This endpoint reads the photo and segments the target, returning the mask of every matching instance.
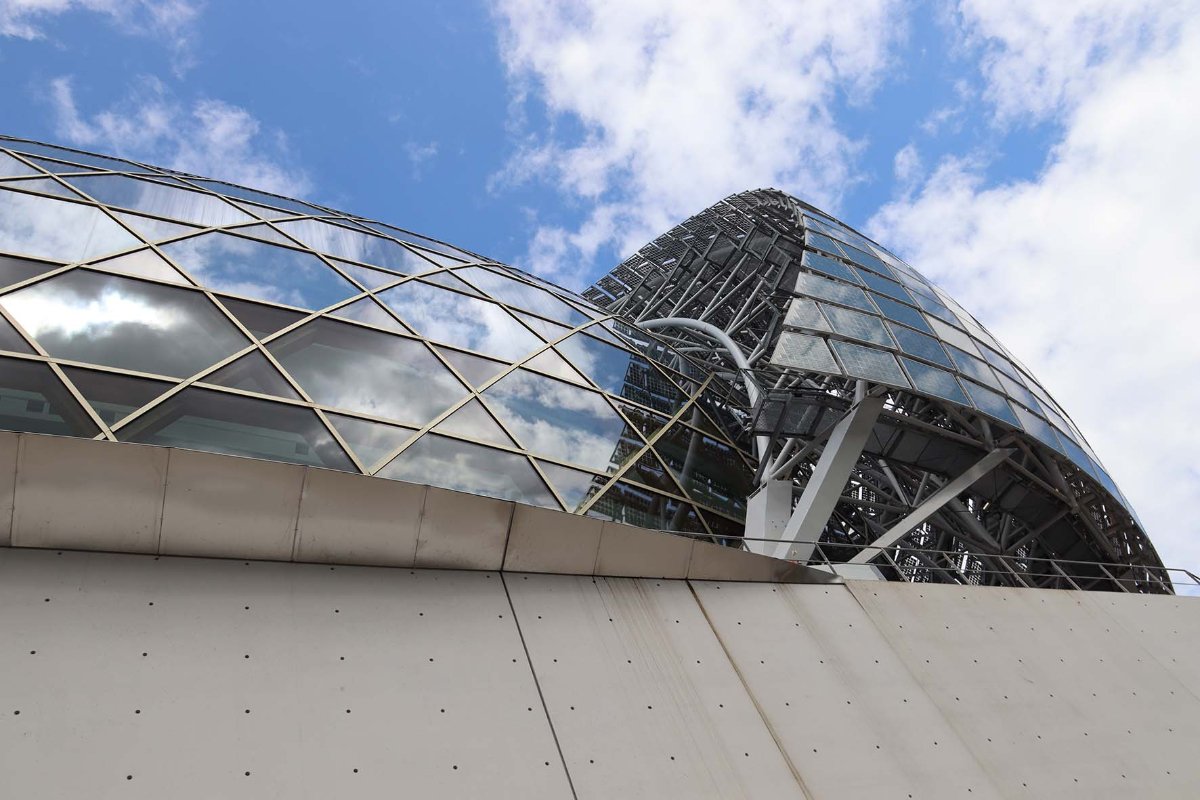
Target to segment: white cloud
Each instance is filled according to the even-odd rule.
[[[28,40],[46,39],[45,24],[53,18],[72,11],[83,11],[101,14],[108,17],[125,33],[151,37],[169,46],[175,51],[175,71],[180,72],[193,65],[192,48],[195,22],[200,12],[200,3],[185,0],[0,0],[0,35]]]
[[[1141,4],[1078,2],[1073,16],[1057,3],[1021,3],[992,8],[965,2],[970,35],[988,37],[985,71],[990,95],[1001,118],[1038,117],[1062,108],[1063,135],[1036,179],[986,186],[981,165],[945,158],[918,190],[884,207],[868,227],[882,241],[894,245],[988,325],[1039,376],[1076,421],[1139,512],[1166,563],[1196,567],[1200,562],[1200,526],[1192,510],[1200,506],[1200,429],[1194,413],[1200,394],[1200,339],[1196,329],[1200,299],[1200,147],[1200,106],[1183,98],[1200,96],[1200,15],[1168,32],[1162,22],[1177,17],[1181,3],[1166,2],[1148,10]],[[1134,22],[1132,8],[1144,9]]]
[[[527,139],[501,176],[500,181],[545,180],[587,210],[587,220],[579,231],[544,225],[534,236],[531,263],[544,274],[579,276],[586,273],[597,248],[611,244],[627,252],[687,216],[736,191],[768,185],[799,192],[830,207],[856,179],[853,161],[861,144],[844,135],[835,124],[833,107],[839,92],[861,100],[871,92],[888,62],[890,44],[904,31],[895,0],[848,3],[832,0],[806,2],[695,0],[496,0],[494,9],[501,27],[501,53],[514,86],[520,120],[527,98],[544,105],[559,132]]]
[[[435,140],[422,144],[415,141],[407,141],[403,147],[410,163],[414,180],[420,180],[424,167],[437,156],[439,149],[439,144]]]
[[[160,80],[143,78],[122,102],[89,116],[78,109],[71,78],[61,77],[52,81],[50,97],[56,117],[56,133],[68,143],[182,171],[237,183],[295,198],[311,191],[311,183],[303,171],[293,166],[284,135],[276,132],[264,132],[258,120],[246,110],[215,99],[200,99],[188,105],[176,100]]]

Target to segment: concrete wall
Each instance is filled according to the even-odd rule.
[[[1200,599],[860,582],[808,585],[337,566],[0,548],[0,798],[295,798],[365,797],[666,798],[1195,797],[1200,790]]]

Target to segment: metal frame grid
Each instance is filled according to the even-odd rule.
[[[629,326],[576,295],[473,253],[417,234],[322,207],[146,165],[15,139],[0,139],[0,376],[0,425],[16,429],[175,445],[410,479],[638,524],[723,538],[740,535],[751,456],[737,444],[736,391],[662,341]],[[573,422],[594,420],[595,430],[545,422],[537,409],[576,411]],[[403,357],[347,366],[374,349]],[[304,418],[304,434],[270,425],[290,417]],[[336,348],[339,338],[363,344],[358,352]],[[331,387],[329,376],[351,378]]]
[[[1013,452],[989,477],[944,504],[904,539],[908,546],[935,552],[968,552],[1019,558],[1046,558],[1158,568],[1162,565],[1130,506],[1074,424],[1029,371],[956,302],[888,250],[822,212],[775,189],[734,194],[654,240],[582,293],[599,306],[641,321],[687,317],[715,324],[742,348],[766,399],[756,408],[745,406],[747,428],[767,436],[758,468],[759,480],[791,480],[796,501],[808,485],[829,429],[792,432],[754,426],[768,404],[797,393],[847,402],[868,393],[884,398],[884,410],[825,527],[821,542],[862,546],[874,541],[957,477],[930,454],[971,451],[978,455],[1004,447]],[[657,327],[680,351],[707,361],[718,374],[736,371],[724,347],[694,329]]]

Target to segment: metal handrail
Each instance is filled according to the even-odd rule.
[[[1125,593],[1183,594],[1200,596],[1200,577],[1189,569],[1042,557],[1020,557],[1003,554],[940,550],[895,543],[887,546],[824,541],[797,541],[791,544],[813,547],[811,558],[794,563],[835,571],[857,553],[874,551],[878,554],[867,564],[853,566],[872,567],[891,574],[887,577],[913,582],[950,582],[965,585],[1002,585],[1035,588],[1071,588],[1077,590],[1114,590]],[[758,542],[780,544],[776,539],[745,537],[725,540],[726,544]],[[711,535],[672,531],[676,535],[711,541]]]

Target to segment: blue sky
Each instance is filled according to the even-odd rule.
[[[416,3],[238,3],[192,0],[0,0],[0,68],[5,88],[0,131],[132,157],[311,199],[427,233],[580,288],[668,226],[739,189],[771,184],[804,197],[890,245],[956,297],[1031,367],[1073,416],[1134,503],[1168,562],[1200,565],[1200,473],[1193,464],[1200,445],[1200,339],[1191,330],[1200,298],[1200,105],[1189,99],[1200,95],[1200,0],[931,0],[909,4],[890,0],[468,0]]]

